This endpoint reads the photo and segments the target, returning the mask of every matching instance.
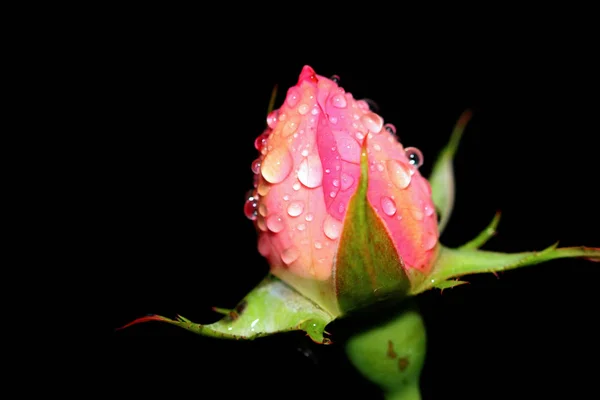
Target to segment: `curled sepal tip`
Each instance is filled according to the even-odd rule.
[[[506,253],[487,251],[470,248],[461,248],[453,249],[440,246],[439,256],[430,275],[426,276],[413,276],[414,284],[410,293],[414,295],[432,288],[447,288],[457,285],[453,279],[467,275],[483,273],[493,273],[537,264],[560,258],[581,258],[593,261],[600,261],[600,248],[584,247],[569,247],[559,248],[557,243],[541,251],[512,253]]]
[[[232,310],[217,309],[226,315],[217,322],[206,325],[195,323],[181,316],[172,319],[157,315],[152,315],[139,318],[119,329],[123,329],[139,323],[154,321],[159,321],[178,326],[200,335],[226,339],[239,339],[249,340],[281,332],[300,330],[305,331],[314,342],[321,344],[330,344],[332,340],[324,337],[324,330],[326,325],[334,319],[331,315],[272,275],[269,275],[255,288]]]

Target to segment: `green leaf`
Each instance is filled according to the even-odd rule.
[[[464,248],[452,249],[440,246],[440,252],[432,271],[428,276],[413,280],[418,283],[413,286],[410,294],[415,295],[435,287],[451,279],[466,275],[482,273],[493,273],[537,264],[559,258],[586,258],[593,261],[600,261],[600,248],[580,247],[573,247],[557,248],[557,243],[544,250],[535,252],[505,253]]]
[[[476,249],[481,247],[492,237],[496,234],[496,230],[500,219],[500,212],[497,212],[493,219],[487,227],[477,237],[463,245],[458,248],[461,249]]]
[[[324,337],[324,327],[334,319],[331,315],[306,298],[277,278],[270,274],[255,288],[232,310],[222,319],[214,323],[206,325],[195,323],[181,316],[174,320],[162,316],[154,315],[139,318],[120,329],[139,323],[151,321],[161,321],[175,325],[201,335],[227,339],[253,339],[285,331],[304,330],[313,341],[323,344],[331,343],[330,339]]]
[[[457,149],[464,130],[472,115],[471,110],[467,110],[462,113],[455,126],[448,144],[440,153],[433,167],[429,180],[432,191],[432,199],[440,218],[439,227],[440,235],[448,222],[453,208],[455,196],[455,184],[453,166],[453,159]]]
[[[334,280],[339,307],[342,312],[346,312],[369,305],[382,300],[402,298],[406,295],[410,284],[403,268],[403,262],[398,254],[386,228],[368,201],[367,197],[368,179],[368,164],[366,151],[364,146],[361,157],[361,174],[356,192],[349,203],[334,269]]]

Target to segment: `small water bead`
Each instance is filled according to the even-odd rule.
[[[259,174],[260,172],[261,162],[261,158],[258,158],[254,160],[251,165],[251,168],[254,174]]]
[[[244,213],[247,218],[251,220],[256,220],[256,219],[258,215],[258,196],[255,196],[251,190],[250,192],[248,192],[246,196],[246,200],[244,206]]]
[[[342,94],[336,94],[336,95],[332,97],[331,102],[335,108],[344,108],[347,106],[347,102],[345,96]]]
[[[264,217],[260,216],[258,216],[256,222],[257,226],[260,230],[264,232],[268,230],[267,229]]]
[[[265,131],[255,139],[254,144],[255,148],[260,152],[266,145],[270,134],[270,131]]]
[[[313,220],[314,219],[314,215],[312,213],[308,213],[305,217],[305,220],[309,222]]]
[[[342,203],[340,203],[338,208],[338,212],[341,214],[343,214],[345,210],[345,205]]]
[[[321,162],[319,156],[309,156],[303,160],[300,164],[298,171],[298,180],[304,185],[309,188],[314,188],[319,187],[322,183],[323,175],[323,171]]]
[[[314,244],[315,248],[320,249],[323,247],[322,243],[319,241],[315,241]]]
[[[409,185],[411,181],[411,177],[410,173],[405,166],[396,160],[387,160],[386,164],[391,182],[399,189],[406,189]]]
[[[425,215],[427,216],[431,216],[434,212],[434,208],[429,206],[425,206],[424,209]]]
[[[335,198],[337,194],[337,192],[333,191],[331,191],[329,195],[331,198]]]
[[[383,124],[383,119],[379,115],[372,112],[368,112],[360,117],[361,122],[365,128],[369,130],[372,134],[377,134],[381,131]]]
[[[269,230],[275,233],[277,233],[283,230],[284,226],[284,222],[281,216],[277,214],[272,214],[266,218],[266,225]]]
[[[304,203],[301,201],[293,201],[288,205],[287,209],[287,213],[292,217],[296,217],[300,215],[304,210]]]
[[[396,213],[397,209],[396,203],[389,197],[385,196],[380,199],[381,207],[384,213],[389,216],[393,216]]]
[[[384,125],[384,129],[389,133],[394,136],[397,136],[397,132],[396,128],[393,124],[389,123],[387,123]]]
[[[297,191],[300,190],[301,186],[302,185],[298,182],[294,182],[294,184],[292,186],[293,190]]]
[[[381,146],[378,144],[374,144],[373,148],[377,151],[381,151]]]
[[[267,154],[263,160],[261,168],[261,174],[265,180],[271,183],[278,183],[284,180],[288,176],[292,169],[293,165],[293,158],[289,151],[283,147],[276,147]]]
[[[257,189],[257,193],[261,196],[266,196],[270,189],[271,185],[267,182],[265,180],[261,180],[258,182]]]
[[[418,168],[423,165],[423,156],[420,150],[414,147],[407,147],[405,150],[406,155],[409,160],[410,164],[414,165],[417,169]]]
[[[300,115],[304,115],[308,113],[309,109],[309,107],[308,105],[303,103],[298,108],[298,112]]]
[[[308,149],[305,149],[301,151],[301,155],[304,157],[307,157],[309,153]]]
[[[435,247],[435,246],[437,242],[437,236],[433,233],[426,233],[423,238],[423,242],[422,242],[424,250],[429,250]]]
[[[274,110],[269,113],[267,117],[267,125],[272,129],[276,126],[278,119],[278,110]]]
[[[288,92],[286,98],[286,102],[289,107],[295,107],[298,102],[300,98],[300,94],[297,88],[293,87],[288,90]]]
[[[333,179],[332,184],[335,187],[339,187],[340,183],[341,182],[337,179]]]
[[[318,107],[314,107],[311,111],[312,116],[313,115],[316,115],[320,113],[318,112],[320,112]]]
[[[350,188],[354,182],[354,178],[351,176],[345,173],[342,173],[341,178],[341,190],[344,191]]]
[[[379,172],[381,172],[385,169],[383,165],[384,164],[378,163],[376,167]]]
[[[261,216],[265,217],[267,215],[268,211],[266,205],[263,203],[261,203],[258,208],[258,211]]]
[[[298,231],[304,231],[306,228],[306,224],[302,223],[300,224],[298,224],[296,228],[297,228]]]
[[[340,81],[340,77],[339,76],[334,74],[330,78],[334,83],[339,84]]]
[[[292,263],[298,259],[300,255],[300,250],[296,247],[290,247],[282,252],[281,257],[283,262],[287,265],[291,264]]]
[[[285,201],[289,201],[290,197],[288,194],[284,194],[286,195],[283,195],[282,199]]]
[[[412,215],[415,220],[420,221],[423,219],[423,213],[421,210],[414,208],[412,208],[411,211]]]
[[[336,240],[340,236],[342,227],[342,223],[330,215],[328,213],[323,224],[323,229],[325,236],[332,240]]]
[[[329,121],[333,124],[337,124],[338,120],[338,118],[334,116],[330,115],[329,117]]]

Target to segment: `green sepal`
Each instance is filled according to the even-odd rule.
[[[360,320],[353,323],[360,328],[346,340],[345,351],[350,361],[363,376],[380,388],[385,399],[421,400],[419,385],[422,369],[424,365],[427,347],[425,326],[422,317],[412,301],[406,299],[402,306],[387,310],[385,319],[370,324]]]
[[[344,313],[384,300],[398,299],[403,297],[407,294],[410,284],[403,267],[403,262],[396,249],[385,226],[367,199],[368,179],[368,162],[365,139],[361,155],[361,172],[356,192],[351,199],[348,206],[334,268],[334,277],[335,287],[339,308]]]
[[[600,248],[580,247],[571,247],[559,248],[557,243],[544,250],[535,252],[505,253],[488,251],[466,248],[451,249],[440,245],[440,252],[431,272],[426,276],[417,276],[420,272],[414,272],[413,280],[414,284],[410,294],[415,295],[440,285],[449,280],[467,275],[483,273],[493,273],[537,264],[559,258],[585,258],[595,261],[600,261]]]
[[[500,220],[500,212],[497,212],[492,220],[488,226],[476,237],[470,241],[459,247],[459,249],[476,249],[481,247],[491,238],[496,234],[496,230]]]
[[[439,154],[433,166],[429,181],[432,192],[432,199],[439,216],[438,228],[441,235],[448,222],[453,208],[455,197],[455,184],[453,164],[453,159],[465,128],[472,115],[471,110],[467,110],[462,113],[455,126],[448,144]]]
[[[332,316],[270,273],[266,278],[257,285],[234,309],[229,312],[220,320],[214,323],[206,325],[195,323],[181,316],[171,319],[157,315],[152,315],[140,318],[126,325],[122,329],[135,324],[152,321],[160,321],[175,325],[201,335],[225,339],[253,339],[281,332],[300,330],[305,331],[314,342],[321,344],[330,344],[331,340],[324,337],[324,330],[326,325],[333,320]],[[221,313],[227,310],[218,309]]]
[[[446,280],[448,281],[443,281],[434,285],[435,288],[442,290],[458,286],[469,283],[465,281],[455,280]]]

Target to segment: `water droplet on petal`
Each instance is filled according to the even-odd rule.
[[[308,149],[304,149],[301,151],[301,155],[304,157],[307,157],[309,153]]]
[[[376,151],[381,151],[381,146],[378,144],[374,144],[374,146],[373,146]]]
[[[288,206],[287,211],[290,216],[295,217],[299,216],[303,212],[304,208],[304,203],[301,201],[292,201]]]
[[[266,222],[267,228],[271,231],[275,233],[277,233],[283,230],[284,226],[284,222],[281,216],[276,214],[272,214],[274,215],[271,215],[266,218]]]
[[[427,206],[426,207],[425,205],[424,210],[426,216],[431,216],[434,212],[434,211],[433,207]]]
[[[308,213],[305,217],[305,220],[309,222],[313,220],[314,219],[314,215],[312,213]]]
[[[267,125],[272,129],[276,126],[278,119],[278,110],[274,110],[270,112],[267,117]]]
[[[258,211],[258,198],[250,191],[247,195],[246,200],[244,206],[244,213],[248,219],[253,220],[257,219]]]
[[[270,245],[268,236],[264,235],[260,235],[258,242],[258,250],[261,255],[265,257],[267,257],[271,252],[271,245]]]
[[[286,102],[288,106],[293,108],[298,102],[300,98],[300,94],[297,88],[295,87],[291,87],[288,91],[286,98]]]
[[[426,233],[423,238],[423,247],[425,250],[429,250],[435,247],[435,246],[437,242],[437,237],[438,236],[433,233]]]
[[[409,160],[409,163],[413,165],[417,168],[419,168],[423,163],[423,156],[420,150],[414,147],[407,147],[405,150],[406,155]]]
[[[276,147],[266,155],[262,163],[261,170],[262,175],[265,180],[271,183],[278,183],[284,180],[288,176],[292,169],[293,163],[293,158],[287,149],[283,147]]]
[[[314,244],[315,248],[320,249],[323,247],[321,242],[319,241],[315,241]]]
[[[292,188],[296,191],[300,190],[301,186],[302,185],[298,182],[294,182],[294,185],[293,183]]]
[[[393,199],[389,198],[391,197],[384,196],[383,198],[382,196],[380,203],[381,203],[381,207],[384,213],[389,216],[393,216],[396,213],[397,209],[396,205]]]
[[[336,95],[332,97],[331,102],[335,108],[344,108],[347,106],[347,102],[345,96],[342,94],[336,94]]]
[[[383,124],[383,119],[379,115],[372,112],[368,112],[360,117],[361,122],[371,133],[376,134],[380,132],[382,128]]]
[[[300,115],[304,115],[308,113],[309,109],[309,107],[308,105],[303,103],[304,104],[300,104],[300,106],[298,108],[298,112]]]
[[[391,182],[399,189],[404,189],[408,187],[411,181],[411,177],[410,173],[405,166],[399,162],[395,160],[387,160],[386,164]]]
[[[318,107],[314,107],[311,111],[312,116],[313,115],[317,115],[319,113],[319,109]]]
[[[287,265],[291,264],[292,263],[298,259],[300,255],[300,250],[296,247],[290,247],[282,252],[281,257],[283,262]]]
[[[337,192],[333,191],[331,191],[329,195],[331,198],[335,198],[337,194]]]
[[[412,215],[415,220],[420,221],[423,219],[423,212],[415,208],[412,208],[411,211]]]
[[[261,203],[258,208],[258,211],[261,216],[265,217],[267,215],[268,211],[266,205],[263,203]]]
[[[258,216],[256,222],[258,228],[263,232],[267,230],[264,217],[260,216]]]
[[[396,127],[392,124],[390,123],[388,123],[384,125],[384,129],[389,133],[394,136],[398,135],[397,134],[397,132]]]
[[[257,193],[261,196],[266,196],[270,189],[271,185],[267,182],[264,180],[260,180],[257,186]]]
[[[378,163],[376,167],[379,172],[382,172],[384,169],[384,165],[380,163]]]
[[[340,236],[342,227],[342,223],[333,217],[329,213],[325,219],[323,226],[324,234],[330,239],[335,240]]]
[[[323,174],[322,165],[319,157],[314,155],[308,157],[301,162],[298,171],[298,179],[301,183],[307,187],[312,188],[319,187],[322,183],[323,178]]]
[[[357,164],[360,164],[360,144],[353,138],[344,132],[340,131],[334,131],[334,135],[338,151],[342,160]]]
[[[254,160],[251,165],[251,168],[254,174],[260,174],[261,160],[262,159],[258,158]]]
[[[352,186],[354,182],[354,178],[351,176],[345,173],[342,173],[341,178],[341,190],[344,191],[348,189]]]
[[[341,182],[337,179],[333,179],[332,184],[335,187],[339,187],[340,183]]]
[[[268,138],[270,134],[270,131],[265,131],[267,132],[264,132],[255,139],[254,144],[255,148],[260,152],[267,143]]]
[[[340,77],[337,75],[332,75],[330,78],[334,83],[339,84],[340,80]]]
[[[338,212],[341,214],[343,214],[345,210],[345,205],[342,203],[340,203],[338,208]]]
[[[290,197],[288,194],[284,194],[286,195],[283,195],[282,199],[285,201],[289,201]]]
[[[304,231],[306,228],[306,224],[302,223],[300,224],[298,224],[296,228],[297,228],[298,231]]]

